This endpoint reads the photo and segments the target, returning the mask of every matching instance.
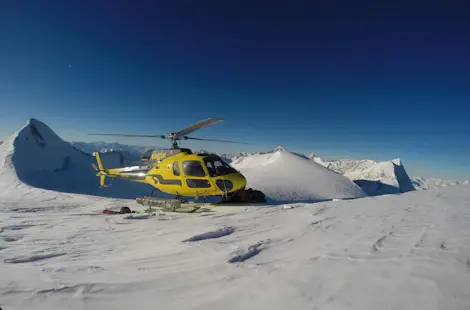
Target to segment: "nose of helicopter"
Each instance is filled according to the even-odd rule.
[[[235,173],[233,177],[233,188],[235,191],[243,188],[247,185],[247,181],[245,177],[241,174],[239,173]]]
[[[247,183],[246,179],[242,174],[238,173],[232,173],[227,175],[222,178],[215,181],[216,184],[219,188],[220,189],[225,192],[235,192],[245,187]]]

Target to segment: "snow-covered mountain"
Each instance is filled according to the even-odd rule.
[[[358,184],[370,195],[394,194],[407,192],[415,190],[411,181],[402,163],[399,159],[383,162],[378,162],[371,160],[357,160],[347,159],[327,161],[314,156],[313,160],[336,172],[345,176],[354,181]]]
[[[69,143],[63,140],[47,126],[43,123],[35,119],[31,119],[0,146],[0,190],[8,190],[13,191],[19,188],[26,188],[31,187],[63,192],[124,198],[133,198],[137,195],[148,194],[151,190],[150,186],[118,180],[114,180],[112,188],[99,188],[99,180],[91,165],[95,161],[94,157],[74,147]],[[103,161],[106,166],[122,167],[125,163],[122,154],[115,152],[110,152],[103,155]]]
[[[463,182],[449,180],[445,180],[437,178],[414,177],[412,180],[414,187],[419,190],[426,190],[436,188],[452,186],[455,186],[463,184],[469,184],[470,180],[462,181]]]
[[[295,200],[299,201],[316,200],[355,198],[363,197],[367,196],[360,187],[347,178],[328,169],[304,157],[287,151],[281,148],[277,148],[271,153],[262,154],[240,157],[231,162],[232,166],[242,172],[246,177],[248,182],[247,186],[263,191],[269,198],[280,201],[290,201]]]
[[[102,153],[114,152],[118,152],[122,154],[126,159],[132,161],[136,161],[140,159],[144,153],[150,152],[161,147],[157,147],[134,145],[129,145],[123,144],[116,142],[109,143],[100,141],[96,142],[75,142],[73,141],[69,143],[76,148],[86,153],[91,154],[96,151]]]
[[[378,181],[375,185],[371,183],[372,187],[382,188],[382,194],[404,192],[415,190],[426,190],[435,188],[460,185],[461,184],[469,184],[468,180],[463,182],[448,180],[444,180],[436,178],[426,178],[418,176],[409,176],[404,167],[403,163],[398,159],[381,162],[370,160],[340,159],[336,160],[326,160],[316,156],[312,152],[309,156],[312,160],[353,180],[367,190],[364,180],[369,181]]]

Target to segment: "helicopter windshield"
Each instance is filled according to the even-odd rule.
[[[235,169],[223,161],[220,157],[216,156],[211,156],[204,158],[204,161],[211,177],[221,176],[237,172]]]

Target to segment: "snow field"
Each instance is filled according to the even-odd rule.
[[[127,309],[134,307],[151,310],[156,306],[167,309],[221,309],[260,308],[279,309],[296,308],[341,309],[390,308],[413,309],[467,309],[470,298],[467,288],[470,283],[470,225],[469,192],[468,185],[431,191],[409,193],[398,196],[388,196],[308,204],[290,204],[288,210],[282,206],[252,209],[236,213],[216,213],[207,215],[175,214],[138,218],[127,215],[100,215],[102,208],[133,203],[123,200],[89,198],[89,205],[81,205],[84,201],[81,195],[63,200],[38,203],[33,211],[26,198],[1,204],[1,275],[9,275],[0,279],[1,303],[10,309]]]

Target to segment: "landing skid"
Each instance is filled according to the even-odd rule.
[[[170,210],[175,210],[181,207],[182,201],[179,199],[167,199],[149,196],[143,196],[145,197],[140,197],[136,198],[136,202],[141,205],[150,207],[144,211],[149,212],[153,212],[152,207],[155,207]]]
[[[204,203],[190,203],[180,195],[175,196],[175,198],[169,199],[161,198],[152,196],[158,190],[154,190],[149,196],[140,197],[136,198],[136,202],[141,205],[149,207],[144,211],[150,213],[157,210],[152,209],[153,207],[169,212],[183,212],[187,213],[198,212],[202,209],[210,207],[231,206],[247,206],[259,203],[265,203],[266,201],[264,194],[262,192],[250,189],[243,189],[229,196],[227,195],[223,196],[219,202],[211,203],[207,203],[205,197],[203,197]]]

